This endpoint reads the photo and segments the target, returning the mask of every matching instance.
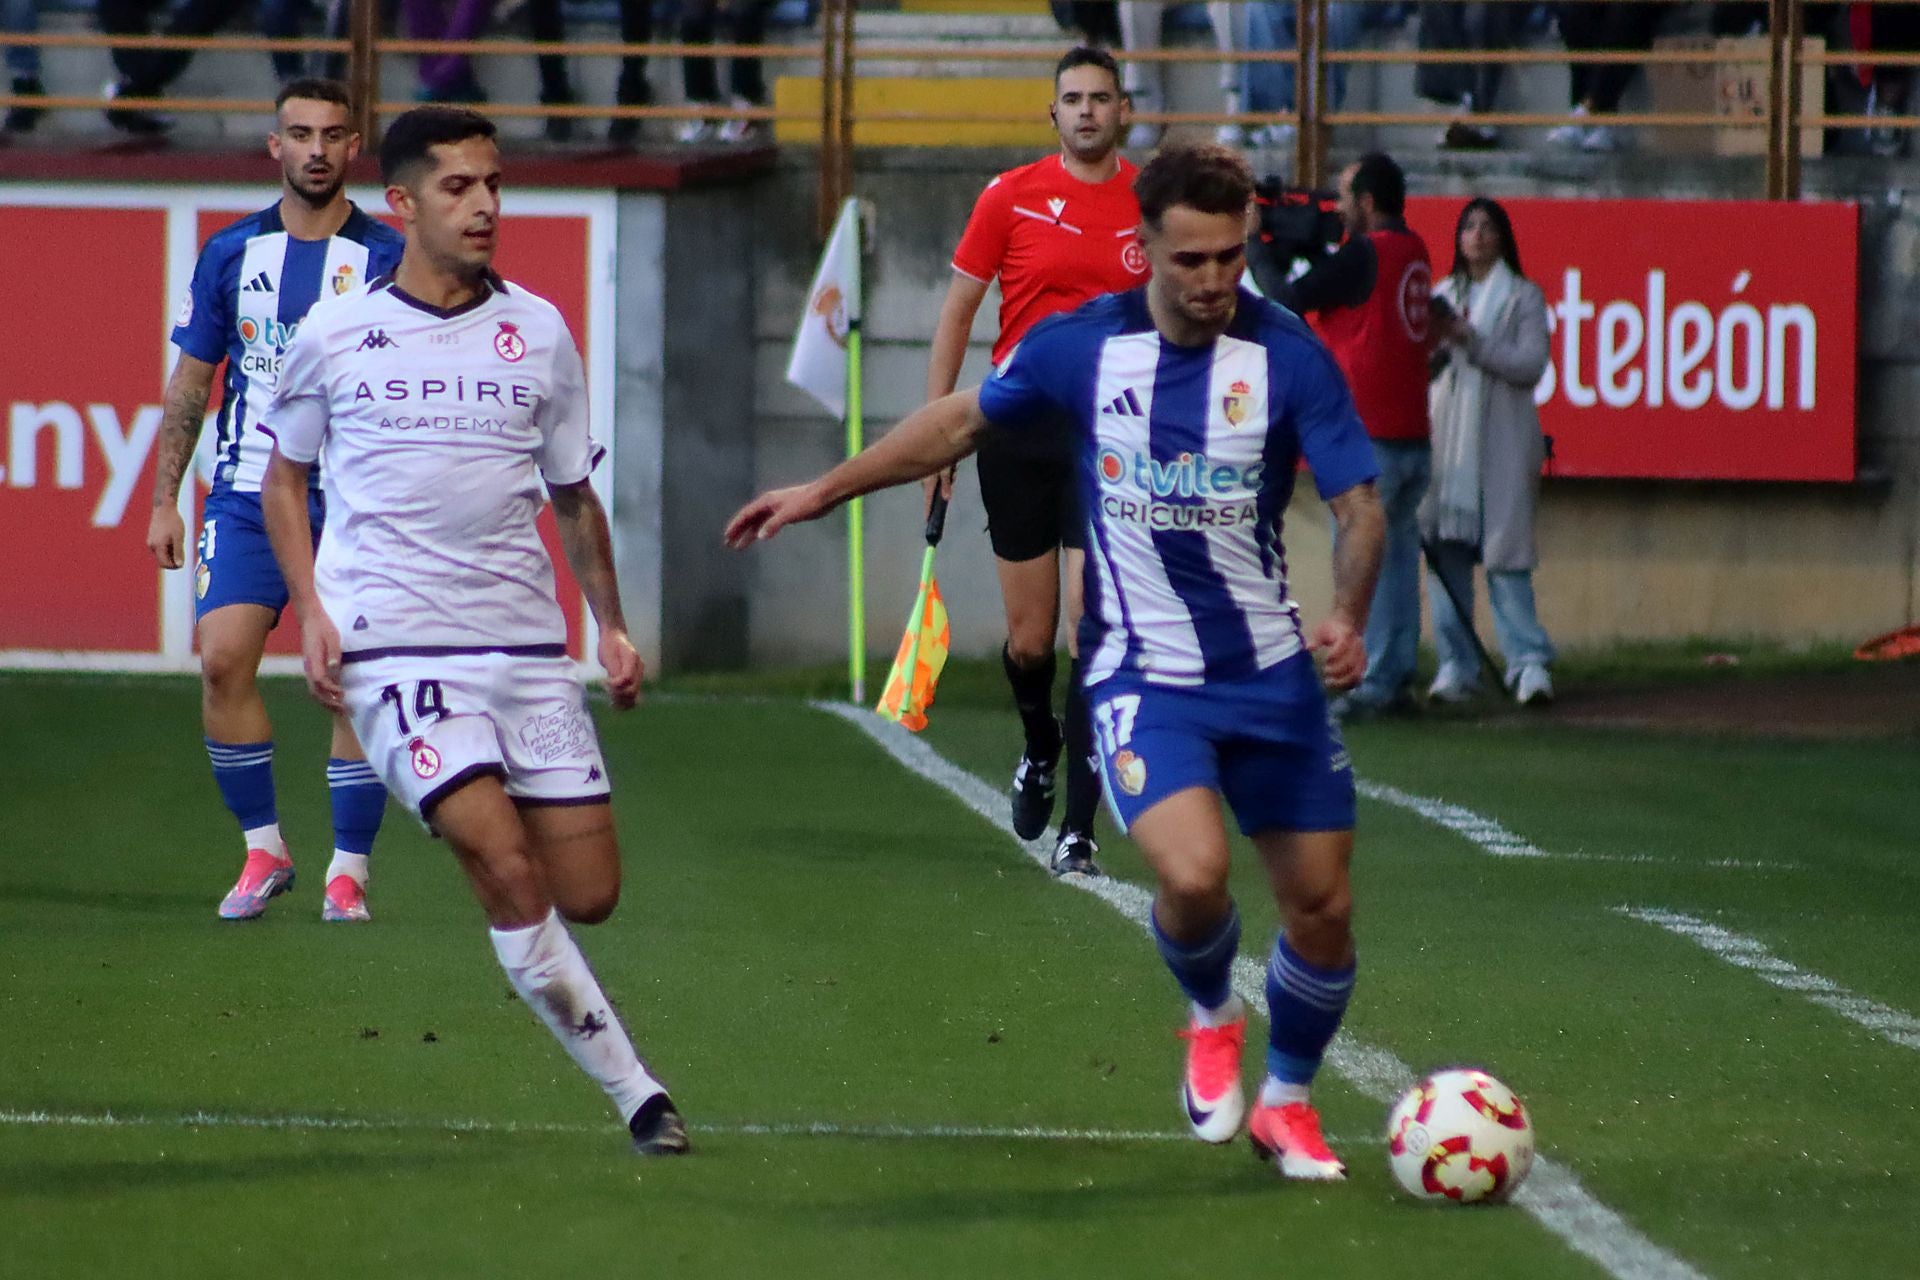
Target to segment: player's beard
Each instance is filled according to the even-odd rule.
[[[313,209],[323,209],[334,201],[345,187],[346,175],[344,169],[331,175],[321,187],[312,186],[304,171],[300,171],[297,176],[289,174],[287,183],[289,190],[299,199]]]
[[[1098,164],[1109,158],[1118,147],[1119,139],[1119,128],[1117,124],[1101,130],[1090,138],[1083,138],[1076,132],[1070,131],[1062,136],[1063,146],[1076,161],[1085,164]]]

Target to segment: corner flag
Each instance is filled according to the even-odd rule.
[[[800,321],[786,373],[787,380],[845,421],[847,457],[852,457],[863,448],[861,389],[861,222],[858,199],[850,197],[844,202],[808,294],[808,302]],[[852,702],[865,702],[865,633],[863,500],[855,497],[848,505],[849,689]]]

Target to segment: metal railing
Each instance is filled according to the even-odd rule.
[[[493,103],[487,111],[503,118],[646,120],[724,119],[817,124],[819,131],[819,208],[823,233],[840,201],[851,192],[856,123],[1030,123],[1035,113],[859,111],[853,94],[863,63],[896,62],[1051,65],[1068,39],[1030,48],[975,48],[932,43],[860,44],[855,33],[856,0],[820,0],[817,38],[798,42],[722,43],[407,39],[380,32],[381,0],[351,0],[344,38],[316,39],[0,33],[0,44],[69,48],[327,54],[344,57],[356,125],[372,141],[382,119],[414,104],[384,99],[379,81],[382,56],[452,54],[485,57],[746,57],[818,63],[819,110],[802,113],[762,106]],[[1804,49],[1806,0],[1768,0],[1765,49],[1747,53],[1717,49],[1584,50],[1542,49],[1467,50],[1328,48],[1328,0],[1293,0],[1296,47],[1277,50],[1159,49],[1116,53],[1125,63],[1291,64],[1295,73],[1295,108],[1277,112],[1139,112],[1136,119],[1160,125],[1287,125],[1295,128],[1294,178],[1303,186],[1325,186],[1333,134],[1340,128],[1433,124],[1433,112],[1330,110],[1330,71],[1339,66],[1445,65],[1694,66],[1752,65],[1764,69],[1766,109],[1759,119],[1743,119],[1712,111],[1645,111],[1608,114],[1605,124],[1646,128],[1765,129],[1765,195],[1771,199],[1796,199],[1801,189],[1802,128],[1920,128],[1920,115],[1860,115],[1801,110],[1803,78],[1839,64],[1920,68],[1920,53]],[[270,101],[203,98],[115,98],[114,108],[179,112],[267,112]],[[1565,125],[1566,113],[1476,111],[1448,115],[1447,121],[1492,127]],[[96,110],[108,105],[97,97],[0,95],[0,108],[21,105],[60,110]],[[1482,0],[1487,3],[1530,4],[1536,0]],[[1919,0],[1874,0],[1881,4],[1916,4]],[[1694,0],[1657,0],[1674,6]]]

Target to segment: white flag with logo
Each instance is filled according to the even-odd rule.
[[[788,381],[811,395],[835,415],[845,415],[847,400],[849,335],[860,322],[861,270],[860,222],[857,199],[846,199],[809,291],[807,305],[798,327],[786,375]]]

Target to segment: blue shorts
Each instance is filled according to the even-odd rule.
[[[1329,711],[1311,658],[1303,652],[1247,679],[1184,687],[1153,684],[1127,672],[1110,677],[1088,691],[1107,799],[1123,829],[1164,798],[1191,787],[1204,787],[1222,794],[1244,835],[1271,830],[1308,831],[1351,830],[1355,819],[1355,789],[1350,759]]]
[[[273,610],[276,620],[289,602],[289,594],[272,551],[264,525],[260,495],[228,489],[213,493],[207,498],[197,549],[195,576],[195,621],[216,609],[234,604],[257,604]],[[313,541],[317,549],[324,520],[324,502],[319,492],[309,492],[309,512]]]

